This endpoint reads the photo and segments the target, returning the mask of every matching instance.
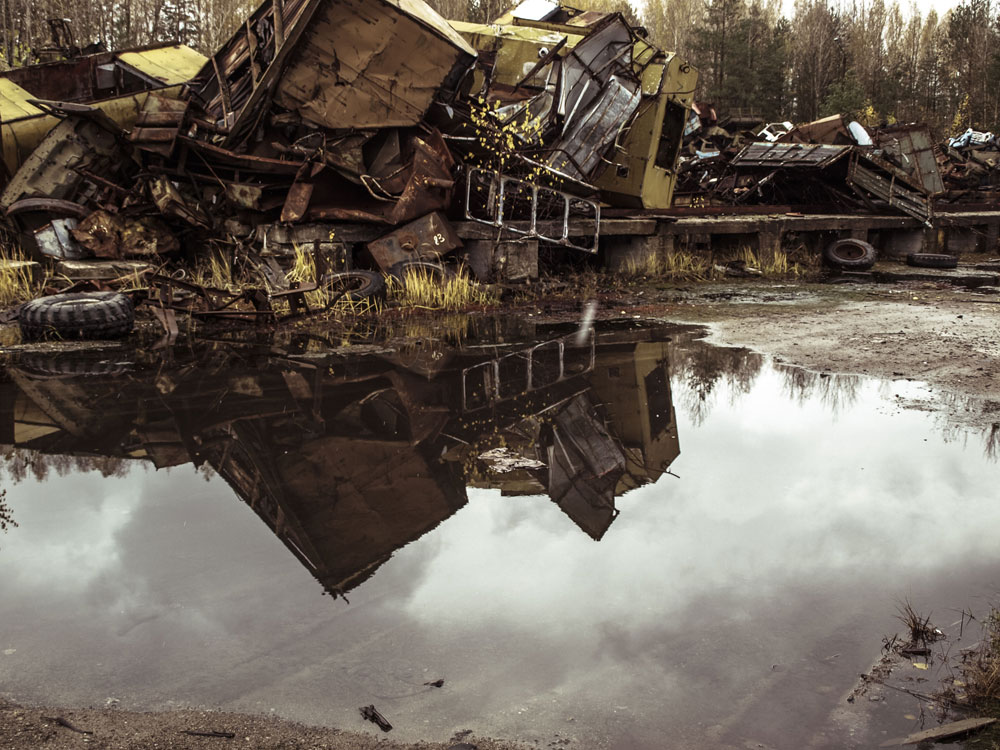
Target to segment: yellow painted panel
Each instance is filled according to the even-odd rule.
[[[17,121],[0,123],[2,130],[2,157],[9,171],[12,175],[49,132],[60,120],[56,117],[39,112],[36,116],[24,117]],[[126,131],[131,130],[150,92],[141,92],[94,103],[90,105],[101,110]],[[157,95],[175,99],[181,91],[180,85],[156,90]]]
[[[119,53],[118,58],[124,63],[152,77],[159,79],[167,85],[174,85],[184,83],[194,78],[208,60],[208,58],[187,46],[175,45],[142,51]]]
[[[34,116],[42,114],[41,110],[26,101],[31,98],[36,98],[32,94],[8,79],[0,79],[0,121],[7,122],[24,117]]]

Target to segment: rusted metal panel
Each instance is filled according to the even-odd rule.
[[[475,53],[451,27],[425,4],[387,0],[326,0],[319,7],[282,73],[275,89],[275,103],[300,114],[305,121],[321,127],[350,128],[412,126],[420,121],[440,89],[453,86],[474,61]]]
[[[855,141],[852,137],[843,117],[838,114],[794,127],[786,133],[778,137],[778,141],[786,143],[800,143],[838,145],[855,145]]]
[[[271,0],[265,0],[233,35],[209,60],[190,84],[192,93],[215,125],[228,131],[223,145],[238,143],[257,122],[290,51],[310,21],[321,0],[290,0],[276,4]],[[280,18],[281,29],[294,29],[291,36],[285,35],[281,42],[276,43],[275,19]]]
[[[441,213],[435,212],[411,222],[368,244],[367,248],[381,269],[387,273],[397,262],[413,259],[430,260],[436,259],[462,246],[462,242],[450,224]]]
[[[91,199],[107,189],[107,183],[132,186],[139,166],[131,158],[130,147],[119,127],[99,110],[82,105],[43,103],[35,99],[35,104],[56,114],[64,115],[64,119],[47,135],[12,178],[0,197],[0,208],[6,209],[24,198],[46,197],[79,202],[85,196]],[[97,175],[97,179],[89,178],[89,174]]]
[[[39,251],[46,256],[62,260],[77,260],[87,257],[88,253],[78,246],[71,233],[77,227],[77,219],[68,218],[54,220],[34,233],[35,241]]]
[[[848,175],[848,185],[871,194],[885,201],[891,206],[929,225],[932,214],[931,203],[927,196],[912,188],[892,174],[881,173],[873,164],[856,156],[850,164]]]
[[[932,195],[943,192],[945,188],[938,166],[929,129],[925,126],[903,126],[880,132],[878,136],[878,145],[888,153],[898,157],[903,163],[901,168],[910,173]]]
[[[602,161],[603,154],[622,127],[635,113],[641,101],[640,88],[638,82],[621,79],[612,75],[598,97],[584,114],[575,119],[573,127],[566,131],[562,139],[557,145],[558,149],[548,161],[550,167],[584,181]]]
[[[172,153],[177,136],[184,123],[188,106],[188,102],[151,94],[146,101],[129,136],[130,140],[140,149],[168,156]]]

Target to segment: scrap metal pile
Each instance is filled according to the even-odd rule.
[[[750,205],[793,206],[801,208],[881,211],[889,207],[928,222],[936,205],[996,204],[1000,198],[1000,145],[993,134],[971,130],[936,145],[927,126],[920,124],[891,125],[872,130],[838,115],[796,126],[789,122],[764,124],[752,118],[733,118],[721,122],[711,104],[695,102],[684,133],[675,203],[677,207],[718,205],[727,206]]]
[[[711,105],[701,105],[693,111],[686,132],[686,153],[678,168],[682,177],[677,192],[678,204],[771,205],[880,211],[887,209],[900,211],[929,224],[932,214],[932,197],[944,190],[926,126],[902,126],[880,129],[873,134],[856,122],[848,122],[839,115],[796,126],[789,122],[764,124],[733,134],[717,125]]]
[[[287,287],[275,260],[286,266],[302,247],[314,254],[322,272],[362,268],[389,274],[401,262],[439,257],[462,246],[451,224],[457,220],[486,225],[510,239],[533,238],[596,253],[601,205],[669,207],[677,154],[697,75],[685,62],[652,46],[618,14],[581,12],[542,0],[530,0],[492,25],[449,23],[419,0],[267,0],[189,77],[183,89],[165,89],[166,78],[152,79],[122,106],[111,107],[95,92],[48,98],[25,88],[17,94],[51,128],[28,154],[4,154],[9,175],[0,204],[25,246],[62,261],[132,259],[188,263],[220,247],[263,268],[269,289]],[[568,230],[578,220],[593,228],[582,239]],[[18,142],[18,133],[4,133],[6,142]]]
[[[942,144],[937,160],[939,169],[950,193],[955,194],[950,197],[967,199],[986,192],[993,193],[1000,189],[1000,147],[993,133],[969,129],[962,134],[948,140],[946,144]]]

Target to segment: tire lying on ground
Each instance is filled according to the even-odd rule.
[[[384,300],[386,293],[385,279],[381,274],[364,270],[352,270],[325,274],[322,279],[322,286],[332,292],[345,291],[343,297],[355,302],[371,299],[376,300]]]
[[[876,258],[876,252],[873,246],[863,240],[851,238],[843,238],[835,241],[826,247],[822,256],[829,266],[843,270],[866,270],[872,267]]]
[[[918,267],[937,268],[944,268],[949,269],[957,267],[958,260],[956,256],[944,254],[924,253],[912,253],[907,255],[907,263],[912,266]]]
[[[134,309],[132,301],[127,295],[116,292],[84,292],[52,295],[34,299],[21,306],[18,317],[22,336],[27,340],[49,338],[113,339],[123,337],[130,333],[134,324]]]

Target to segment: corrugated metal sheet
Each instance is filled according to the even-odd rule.
[[[748,144],[732,161],[733,165],[744,167],[767,167],[772,168],[801,167],[820,168],[825,167],[840,159],[851,151],[852,147],[817,144],[761,143]]]
[[[147,75],[160,80],[167,86],[185,83],[195,77],[209,59],[188,46],[174,45],[142,51],[121,53],[117,56],[121,61]]]
[[[931,205],[928,198],[899,179],[892,173],[880,174],[877,163],[858,155],[851,162],[848,174],[848,184],[857,191],[859,189],[886,201],[889,205],[923,222],[929,226],[932,215]]]

